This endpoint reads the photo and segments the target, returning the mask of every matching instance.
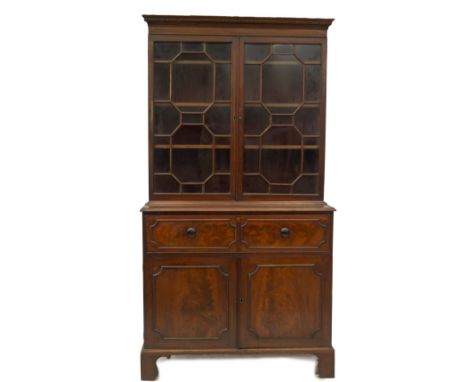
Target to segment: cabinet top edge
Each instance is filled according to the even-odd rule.
[[[162,15],[142,15],[149,26],[168,25],[174,25],[182,26],[199,24],[204,26],[211,25],[237,26],[258,25],[271,25],[287,27],[302,27],[314,29],[328,29],[334,20],[330,18],[305,18],[261,17],[218,16],[201,16],[196,15],[190,16]]]
[[[332,212],[336,209],[322,201],[257,201],[253,202],[249,201],[179,201],[150,201],[140,210],[143,212]]]

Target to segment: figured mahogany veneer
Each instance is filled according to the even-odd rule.
[[[290,250],[297,249],[305,249],[313,251],[317,250],[328,252],[330,248],[331,220],[329,215],[324,214],[302,217],[286,218],[281,216],[269,217],[254,217],[241,220],[241,243],[248,249],[286,249]]]
[[[257,348],[262,347],[319,346],[330,346],[330,292],[330,272],[331,258],[327,256],[300,256],[292,255],[272,257],[268,255],[258,256],[254,255],[241,260],[240,275],[240,292],[243,300],[240,306],[240,320],[239,325],[240,343],[245,347]]]
[[[233,355],[304,354],[315,356],[317,360],[316,373],[323,378],[334,377],[334,351],[331,340],[332,290],[333,208],[324,202],[327,31],[332,19],[311,19],[185,16],[143,16],[148,24],[149,201],[143,209],[144,344],[141,353],[141,380],[153,380],[158,377],[157,358],[175,355],[229,354]]]
[[[145,310],[145,346],[157,348],[177,348],[181,346],[185,348],[213,348],[235,346],[235,323],[236,270],[235,262],[231,258],[223,257],[178,256],[174,257],[152,255],[144,258],[145,305],[152,308]]]
[[[303,250],[328,253],[330,249],[331,227],[332,214],[325,214],[318,215],[305,215],[300,217],[287,215],[266,215],[260,216],[238,215],[203,218],[198,216],[158,215],[148,215],[144,216],[145,234],[145,248],[147,252],[165,252],[180,251],[189,249],[194,252],[211,252],[265,250]]]
[[[192,249],[190,250],[216,251],[233,250],[237,241],[237,227],[233,218],[208,218],[202,219],[195,217],[160,217],[151,215],[145,216],[146,244],[146,251],[151,252]]]

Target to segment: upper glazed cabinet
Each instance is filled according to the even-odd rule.
[[[150,37],[150,164],[150,200],[165,199],[298,199],[323,200],[325,125],[326,38],[278,37],[246,37],[177,35]]]

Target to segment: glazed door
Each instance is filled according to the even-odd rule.
[[[241,141],[243,149],[241,152],[243,165],[240,178],[239,191],[243,199],[289,198],[320,199],[323,195],[324,135],[325,70],[326,42],[320,39],[304,39],[276,38],[266,39],[253,37],[241,39],[240,47],[241,55],[241,77],[240,112],[243,116]]]
[[[324,142],[326,41],[318,38],[242,38],[207,36],[166,36],[158,38],[152,37],[149,51],[153,61],[149,68],[150,80],[150,199],[289,199],[322,199],[323,193]]]
[[[205,255],[156,255],[144,254],[144,284],[145,346],[151,348],[223,348],[235,346],[235,332],[236,272],[235,261],[226,255],[217,257]]]
[[[151,37],[149,51],[152,62],[149,69],[150,77],[150,199],[173,198],[231,198],[234,193],[233,166],[233,124],[235,112],[235,78],[233,65],[237,38],[202,36],[165,36],[161,40]]]
[[[331,294],[331,257],[327,255],[253,255],[240,260],[239,310],[239,343],[242,348],[288,347],[299,347],[330,346],[331,336]]]

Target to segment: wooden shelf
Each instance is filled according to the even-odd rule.
[[[231,147],[230,145],[222,144],[224,145],[216,144],[203,144],[205,145],[189,144],[185,145],[179,144],[156,144],[155,143],[154,148],[173,149],[213,149],[211,148],[218,149],[230,149]]]

